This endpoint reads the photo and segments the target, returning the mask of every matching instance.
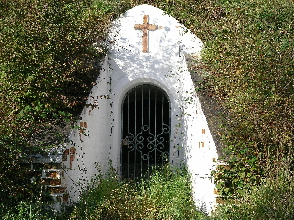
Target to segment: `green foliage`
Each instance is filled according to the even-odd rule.
[[[287,166],[282,168],[271,176],[270,176],[263,180],[261,185],[258,187],[254,187],[245,191],[243,196],[239,199],[229,201],[224,204],[219,206],[215,214],[213,219],[222,219],[220,220],[232,219],[293,219],[294,213],[294,195],[293,188],[294,190],[293,179],[293,173],[289,172],[288,168]]]
[[[230,146],[226,148],[229,152],[230,156],[228,156],[225,165],[219,165],[213,173],[215,179],[216,185],[219,195],[229,198],[243,196],[244,190],[248,190],[252,187],[259,185],[260,181],[265,175],[265,171],[259,167],[259,155],[255,155],[250,153],[250,149],[248,149],[246,145],[241,146],[237,146],[243,150],[236,151],[235,146]]]
[[[7,209],[2,203],[0,206],[0,214],[2,219],[92,219],[218,219],[222,220],[231,219],[292,219],[294,214],[294,198],[293,171],[289,171],[289,163],[284,162],[278,171],[270,171],[271,175],[262,180],[262,185],[245,189],[242,197],[232,200],[227,200],[224,204],[220,204],[212,216],[207,216],[196,211],[193,201],[191,199],[191,192],[189,180],[189,176],[186,171],[168,167],[155,171],[149,180],[145,180],[139,183],[129,182],[120,182],[115,173],[111,172],[105,176],[100,175],[93,181],[91,186],[83,195],[81,201],[73,207],[68,208],[68,212],[58,213],[54,213],[49,207],[47,203],[39,202],[20,202],[16,207]]]
[[[75,207],[69,219],[157,219],[198,219],[205,216],[198,212],[197,212],[191,197],[191,191],[190,187],[189,176],[185,170],[168,167],[166,167],[159,170],[154,171],[150,178],[137,183],[126,181],[120,182],[117,178],[115,174],[111,173],[107,176],[102,178],[101,176],[92,183],[94,183],[90,189],[83,195],[81,200]]]
[[[26,145],[26,147],[39,144],[33,139],[40,141],[46,141],[46,137],[53,136],[54,138],[47,141],[55,144],[61,141],[55,134],[59,132],[54,125],[61,123],[73,113],[79,110],[95,76],[92,62],[100,55],[91,45],[99,34],[88,29],[90,16],[85,8],[90,7],[90,1],[79,1],[79,3],[59,1],[37,1],[31,1],[17,1],[1,3],[6,10],[1,19],[1,75],[1,108],[1,133],[4,139]]]
[[[64,143],[67,138],[67,133],[70,127],[69,121],[73,122],[80,112],[91,88],[99,73],[99,60],[103,58],[105,52],[102,46],[93,44],[104,40],[108,24],[124,7],[117,9],[117,3],[110,3],[110,1],[93,1],[89,0],[77,1],[65,1],[61,0],[47,1],[18,0],[14,1],[1,1],[0,6],[0,25],[1,29],[0,40],[0,146],[1,153],[0,158],[2,162],[0,166],[1,194],[1,201],[13,204],[20,200],[33,197],[29,180],[21,164],[30,154],[43,153],[48,148]]]
[[[211,73],[206,80],[208,94],[218,100],[218,102],[228,110],[223,121],[223,141],[227,146],[226,167],[222,167],[216,177],[220,191],[223,196],[233,196],[237,193],[242,193],[243,189],[256,185],[266,173],[266,169],[272,164],[276,164],[283,158],[293,158],[293,106],[294,102],[293,81],[294,66],[293,62],[294,50],[292,38],[293,34],[293,16],[294,6],[293,1],[286,0],[280,1],[266,1],[262,0],[244,1],[200,1],[197,11],[203,13],[194,13],[193,31],[204,40],[206,47],[203,54],[204,68]]]
[[[293,159],[293,76],[294,71],[293,18],[294,5],[292,0],[253,0],[249,1],[229,0],[95,0],[70,1],[56,0],[50,1],[17,0],[13,1],[1,1],[0,6],[0,136],[0,177],[1,185],[0,198],[2,202],[14,205],[25,198],[34,200],[37,187],[31,184],[26,175],[28,170],[22,169],[20,158],[43,150],[48,147],[62,143],[66,140],[66,125],[78,115],[99,72],[99,59],[103,57],[105,50],[100,44],[106,37],[108,24],[117,16],[135,5],[147,3],[160,8],[177,19],[204,41],[206,47],[203,56],[202,68],[211,75],[205,79],[208,94],[218,100],[228,111],[223,121],[223,140],[227,147],[226,166],[221,167],[215,175],[221,195],[231,197],[241,197],[252,187],[257,187],[269,171],[277,168],[276,164],[284,158]],[[129,190],[131,195],[137,195],[137,191]],[[149,202],[146,206],[154,207]]]
[[[9,207],[8,209],[2,204],[0,204],[0,209],[1,209],[0,213],[1,219],[6,220],[33,220],[38,219],[43,220],[47,220],[56,219],[53,217],[56,213],[52,210],[51,211],[50,206],[48,206],[48,203],[43,203],[39,201],[35,202],[20,202],[17,206],[13,208]],[[3,212],[5,209],[5,213]]]

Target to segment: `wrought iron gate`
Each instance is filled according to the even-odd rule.
[[[144,84],[135,87],[128,92],[125,97],[122,104],[122,135],[121,160],[121,174],[123,178],[132,178],[132,179],[149,176],[152,167],[160,166],[168,162],[169,158],[170,138],[170,104],[166,93],[161,89],[153,85],[148,84]]]

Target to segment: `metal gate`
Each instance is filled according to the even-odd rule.
[[[124,98],[122,105],[122,132],[121,163],[121,172],[122,178],[134,179],[149,176],[152,167],[160,166],[168,162],[169,158],[170,138],[170,105],[169,100],[165,92],[156,86],[148,84],[144,84],[135,87],[128,92]]]

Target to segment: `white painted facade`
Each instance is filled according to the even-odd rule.
[[[186,64],[185,54],[190,54],[199,59],[203,43],[194,35],[176,20],[157,8],[147,5],[140,5],[130,10],[113,22],[109,34],[108,45],[109,51],[96,84],[92,90],[78,124],[84,129],[83,133],[78,129],[71,132],[69,148],[74,147],[73,161],[63,161],[66,168],[65,177],[65,185],[72,201],[77,201],[82,188],[97,172],[97,164],[103,172],[107,170],[110,160],[115,168],[119,170],[120,162],[121,132],[121,112],[122,100],[128,91],[138,85],[145,83],[156,85],[166,92],[170,101],[171,112],[170,163],[175,165],[186,164],[192,176],[193,197],[196,205],[201,209],[210,212],[216,204],[214,191],[215,187],[210,177],[211,172],[216,164],[217,156],[216,147],[209,129]],[[149,52],[142,53],[142,30],[134,30],[134,24],[142,24],[144,15],[149,15],[149,23],[160,26],[159,30],[149,31]]]

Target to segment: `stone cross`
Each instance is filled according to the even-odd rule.
[[[148,31],[151,30],[156,30],[158,29],[158,25],[149,24],[149,15],[144,15],[143,20],[143,24],[135,24],[134,27],[137,30],[142,30],[143,32],[142,40],[143,46],[143,52],[148,52]]]

